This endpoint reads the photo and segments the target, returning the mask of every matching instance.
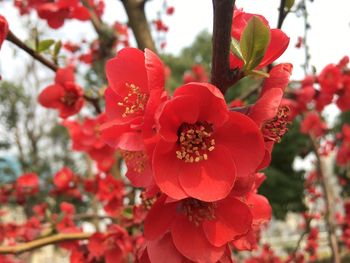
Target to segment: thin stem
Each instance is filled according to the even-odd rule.
[[[94,233],[61,233],[47,237],[42,238],[28,242],[23,244],[19,244],[14,246],[0,246],[0,254],[19,254],[37,249],[45,246],[62,242],[66,241],[81,240],[87,239]]]
[[[58,67],[58,66],[44,57],[39,53],[29,47],[10,31],[9,31],[7,35],[6,39],[17,46],[21,49],[23,50],[35,59],[39,61],[43,64],[49,68],[53,71],[57,71]]]
[[[212,0],[213,6],[213,31],[212,60],[211,79],[211,83],[220,89],[223,94],[225,94],[226,90],[237,81],[241,78],[241,72],[237,69],[230,69],[229,56],[230,53],[231,35],[232,20],[234,9],[235,0]]]
[[[317,159],[317,167],[320,178],[321,187],[322,187],[324,195],[325,207],[325,217],[328,233],[329,245],[330,243],[332,253],[331,258],[331,262],[337,263],[341,262],[339,251],[338,243],[336,235],[336,228],[335,215],[334,206],[335,202],[334,197],[332,193],[328,179],[326,176],[326,171],[325,166],[321,157],[319,154],[319,143],[317,139],[314,135],[310,133],[309,136],[312,143],[313,149]]]

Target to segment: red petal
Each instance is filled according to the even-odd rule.
[[[63,87],[59,85],[50,85],[44,89],[39,95],[38,100],[41,105],[45,107],[52,108],[56,108],[60,107],[61,103],[60,99],[64,96],[65,92]]]
[[[148,79],[148,86],[150,90],[157,89],[163,89],[165,84],[165,78],[164,67],[163,63],[155,53],[154,53],[150,50],[146,48],[144,56],[145,56],[145,65],[147,73]]]
[[[263,85],[260,97],[264,94],[267,90],[275,88],[281,89],[283,92],[288,85],[291,73],[293,68],[292,64],[288,63],[282,63],[272,68],[272,69],[269,73],[269,77],[265,79]]]
[[[160,114],[159,121],[159,133],[165,140],[170,141],[174,141],[174,142],[178,140],[178,130],[182,123],[195,123],[198,119],[198,99],[195,97],[189,96],[181,96],[175,97],[171,100],[165,103],[163,108]]]
[[[168,233],[161,238],[157,240],[153,241],[147,243],[147,251],[149,256],[150,262],[155,263],[165,263],[163,262],[172,263],[181,263],[183,258],[183,256],[179,253],[174,245],[173,241],[172,241],[170,233]]]
[[[224,98],[220,90],[216,87],[210,84],[206,83],[198,83],[194,82],[182,86],[176,89],[174,93],[174,97],[181,96],[185,95],[193,97],[198,98],[199,102],[198,104],[199,110],[198,120],[207,122],[213,124],[215,128],[219,127],[227,120],[228,116],[227,106]]]
[[[175,199],[182,199],[188,197],[180,185],[178,179],[179,174],[181,167],[186,164],[177,158],[176,155],[175,145],[171,143],[160,141],[156,146],[154,151],[153,158],[153,162],[154,178],[157,185],[162,191],[171,197]]]
[[[259,65],[259,67],[263,67],[269,65],[282,55],[287,48],[289,44],[290,39],[289,38],[282,30],[276,29],[271,29],[270,34],[271,32],[271,38],[270,43],[267,49],[264,57],[262,61]]]
[[[252,221],[252,215],[248,206],[244,203],[235,198],[227,198],[217,203],[216,214],[216,219],[211,221],[205,221],[203,224],[203,229],[210,243],[218,247],[225,245],[228,242],[233,240],[236,236],[244,234],[248,232],[251,227]]]
[[[250,108],[248,116],[254,120],[258,126],[261,126],[264,121],[269,120],[275,117],[277,113],[278,108],[280,105],[283,96],[283,92],[282,90],[277,88],[273,88],[266,91],[263,96],[259,98],[257,102]]]
[[[74,8],[72,13],[71,16],[73,18],[75,18],[82,21],[86,21],[90,19],[90,15],[88,9],[86,7],[82,6],[78,6]]]
[[[194,198],[207,202],[216,201],[226,197],[230,192],[233,186],[236,177],[235,164],[228,149],[218,144],[213,151],[208,153],[208,160],[204,160],[197,163],[185,163],[180,167],[178,167],[179,171],[179,181],[181,186],[188,195]]]
[[[75,82],[74,71],[73,67],[67,67],[65,68],[61,68],[57,70],[55,78],[55,82],[58,84],[60,84],[63,86],[64,86],[66,82]]]
[[[249,194],[247,198],[247,203],[251,209],[251,210],[253,217],[254,223],[260,223],[265,222],[270,220],[272,215],[272,210],[268,200],[263,196],[262,195],[254,194]]]
[[[162,195],[152,207],[147,216],[144,223],[144,235],[147,240],[153,240],[158,239],[162,236],[169,230],[170,230],[170,226],[176,215],[176,209],[179,202],[173,202],[164,204],[166,197],[165,195]]]
[[[100,126],[101,138],[109,145],[114,148],[119,148],[124,150],[133,151],[140,151],[144,150],[142,137],[141,132],[136,131],[131,129],[130,127],[132,123],[121,124],[115,121],[110,121]]]
[[[172,236],[174,244],[178,251],[183,255],[191,260],[195,262],[217,262],[221,258],[225,251],[225,246],[219,247],[212,246],[208,241],[205,235],[201,226],[196,226],[188,221],[188,219],[182,216],[178,216],[172,226],[171,231]]]
[[[264,140],[257,125],[248,117],[238,112],[230,112],[230,119],[215,134],[216,145],[223,145],[230,150],[236,165],[237,176],[242,177],[247,176],[255,172],[262,160],[265,153]]]
[[[129,91],[126,86],[126,83],[135,85],[139,87],[141,92],[148,94],[148,83],[145,65],[145,60],[144,53],[138,49],[134,48],[125,48],[118,52],[115,58],[109,60],[106,65],[106,73],[109,85],[119,96],[124,97],[128,94]]]

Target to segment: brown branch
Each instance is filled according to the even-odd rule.
[[[331,262],[340,263],[341,261],[336,233],[336,227],[334,206],[335,202],[334,197],[330,188],[329,181],[325,174],[326,173],[323,161],[318,151],[319,147],[319,142],[315,136],[310,132],[309,136],[312,143],[313,149],[317,159],[317,169],[320,177],[320,181],[324,194],[325,207],[326,209],[325,213],[325,217],[328,233],[329,245],[330,243],[332,253],[331,258]]]
[[[43,64],[50,69],[55,72],[59,69],[59,67],[49,60],[44,57],[33,49],[28,46],[10,31],[9,32],[6,39],[20,48],[30,55],[30,56],[39,61]],[[86,95],[84,95],[84,99],[92,104],[98,114],[102,112],[100,107],[99,104],[99,99],[97,98],[93,98]]]
[[[39,53],[29,47],[10,31],[9,31],[7,35],[6,39],[17,46],[21,49],[23,50],[35,59],[39,61],[43,64],[49,68],[54,71],[57,71],[58,67],[57,65],[56,65],[52,62],[44,57]]]
[[[156,51],[156,47],[153,39],[151,33],[145,12],[145,0],[121,0],[124,7],[128,16],[129,21],[129,25],[133,32],[139,49],[143,50],[146,48]]]
[[[58,233],[60,234],[53,235],[48,237],[42,238],[25,243],[16,245],[14,246],[0,246],[0,254],[19,254],[37,249],[45,246],[62,242],[66,241],[81,240],[87,239],[94,233]]]
[[[229,56],[230,52],[231,36],[231,29],[233,13],[234,8],[235,0],[212,0],[213,4],[213,34],[212,57],[211,83],[220,89],[223,94],[225,94],[226,90],[237,81],[242,77],[241,72],[237,69],[230,69]]]

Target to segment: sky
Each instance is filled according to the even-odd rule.
[[[314,0],[312,4],[308,1],[309,18],[311,26],[308,38],[311,56],[311,63],[319,71],[326,65],[330,63],[336,63],[345,55],[350,55],[350,1],[342,0]],[[175,6],[174,16],[166,17],[165,22],[169,27],[166,51],[177,55],[182,48],[191,44],[198,33],[203,30],[212,31],[212,0],[167,0],[169,5]],[[292,78],[300,80],[303,76],[303,71],[300,65],[304,60],[304,50],[294,48],[297,38],[303,34],[303,19],[297,18],[294,14],[290,14],[285,21],[282,28],[291,39],[289,47],[285,53],[280,58],[277,62],[291,62],[294,66]],[[272,28],[276,27],[278,15],[279,0],[236,0],[236,6],[250,13],[258,13],[266,17]],[[78,21],[71,20],[66,22],[65,26],[56,31],[48,30],[47,38],[78,40],[82,38],[92,39],[96,36],[90,23],[82,23]],[[0,53],[0,71],[4,77],[9,79],[17,77],[24,58],[26,54],[21,55],[19,59],[13,59],[13,49],[10,43],[5,43]],[[8,19],[12,31],[21,38],[26,39],[26,30],[25,26],[27,22],[20,18],[18,12],[13,6],[11,1],[0,2],[0,13]],[[103,20],[110,24],[116,21],[126,22],[127,18],[120,0],[105,0],[106,6]],[[163,0],[153,0],[146,3],[146,12],[149,19],[154,19],[163,4]],[[46,28],[45,22],[40,22],[39,27]],[[31,15],[34,20],[36,20],[36,15]]]

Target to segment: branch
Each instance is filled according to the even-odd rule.
[[[44,57],[40,54],[36,52],[36,51],[32,49],[23,42],[16,36],[11,32],[13,31],[9,31],[7,35],[6,39],[14,44],[27,53],[35,59],[39,61],[43,64],[49,68],[54,71],[57,71],[58,67],[58,66]]]
[[[288,13],[289,12],[285,12],[285,4],[286,0],[281,0],[280,3],[279,11],[279,15],[278,19],[277,28],[280,29],[282,28],[282,25]]]
[[[87,239],[94,233],[58,233],[60,234],[53,235],[48,237],[42,238],[25,243],[14,246],[0,246],[0,254],[19,254],[37,249],[45,246],[62,242],[67,241],[82,240]]]
[[[33,49],[28,46],[10,31],[9,32],[6,39],[20,48],[30,55],[30,56],[39,61],[43,64],[50,69],[55,72],[57,71],[59,67],[55,64],[41,55],[41,54],[37,52]],[[97,98],[93,98],[86,95],[84,95],[84,99],[89,102],[94,106],[95,110],[98,114],[102,112],[100,107],[99,104],[99,99]]]
[[[232,20],[234,9],[235,0],[213,0],[213,34],[212,57],[211,83],[220,89],[224,95],[229,86],[233,85],[237,81],[241,78],[241,72],[237,69],[230,69],[229,56],[230,53],[231,35]]]
[[[312,143],[313,149],[317,159],[317,167],[320,178],[321,186],[323,190],[325,198],[324,197],[326,211],[325,212],[325,217],[328,233],[329,245],[330,243],[332,253],[331,258],[331,262],[337,263],[341,262],[339,251],[338,243],[336,235],[336,226],[334,208],[335,200],[330,188],[329,181],[327,180],[326,173],[323,161],[320,156],[318,151],[319,147],[319,142],[313,134],[309,133],[310,138]]]
[[[146,48],[153,50],[151,51],[156,51],[155,43],[154,43],[149,26],[145,13],[144,5],[146,1],[142,0],[121,0],[121,1],[128,16],[129,21],[129,25],[133,32],[139,49],[143,50]]]
[[[306,234],[308,234],[310,231],[310,227],[312,219],[313,218],[308,218],[306,222],[305,230],[303,231],[298,240],[296,246],[293,251],[292,254],[292,259],[295,259],[296,256],[299,249],[300,249],[301,243]]]

